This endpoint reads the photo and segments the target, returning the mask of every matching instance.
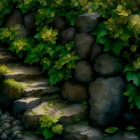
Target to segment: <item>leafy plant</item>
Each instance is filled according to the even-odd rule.
[[[109,134],[113,134],[117,132],[119,129],[120,128],[114,127],[107,127],[109,128],[105,129],[105,132]]]
[[[54,109],[48,109],[50,108],[43,107],[45,110],[46,114],[40,118],[40,127],[37,131],[37,134],[43,134],[46,140],[47,139],[51,139],[53,138],[55,134],[61,134],[63,130],[63,126],[57,122],[59,122],[59,120],[60,116],[61,118],[61,112],[60,114],[56,112],[58,111]]]

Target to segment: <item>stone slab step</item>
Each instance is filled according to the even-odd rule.
[[[64,131],[63,136],[64,136],[63,140],[104,140],[105,138],[103,134],[99,129],[91,127],[92,126],[88,126],[83,124],[74,124],[72,125],[66,126],[64,129]]]
[[[41,75],[41,71],[38,67],[32,66],[27,66],[29,67],[22,65],[24,64],[16,63],[13,63],[5,65],[7,66],[7,72],[5,73],[5,77],[9,79],[13,79],[17,81],[23,81],[23,80],[32,78],[39,77]]]
[[[5,64],[10,63],[17,60],[16,59],[16,58],[7,53],[3,51],[0,51],[0,64]]]
[[[27,80],[23,82],[18,82],[21,83],[23,85],[24,89],[24,95],[22,96],[27,97],[42,97],[48,95],[49,95],[49,96],[54,94],[58,92],[59,92],[60,89],[58,87],[54,86],[50,86],[49,81],[46,77],[46,79],[44,78],[38,78],[31,80]]]
[[[45,102],[42,103],[38,106],[32,109],[25,112],[22,119],[25,127],[27,129],[34,129],[38,127],[39,123],[39,118],[46,114],[46,108],[48,111],[48,113],[53,113],[53,115],[60,115],[61,113],[60,121],[64,126],[70,124],[74,123],[78,120],[83,120],[87,118],[87,106],[84,106],[84,107],[80,104],[70,104],[63,100],[59,99],[60,100],[56,99],[58,100],[52,100]]]

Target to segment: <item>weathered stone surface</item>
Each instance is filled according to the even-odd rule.
[[[75,40],[75,44],[77,53],[81,59],[87,58],[90,52],[91,46],[92,44],[95,40],[92,35],[91,35],[84,33],[80,33],[76,35]]]
[[[23,64],[17,63],[14,63],[6,65],[8,69],[9,70],[5,73],[5,77],[11,79],[13,79],[17,81],[22,81],[27,79],[28,78],[33,78],[37,77],[41,75],[41,71],[38,67],[30,66],[24,66]]]
[[[101,77],[90,83],[89,89],[90,97],[89,104],[90,102],[90,115],[91,121],[93,125],[98,125],[102,126],[106,125],[110,123],[114,123],[118,118],[123,108],[124,100],[123,92],[125,85],[124,80],[120,77],[102,78]]]
[[[86,83],[87,82],[91,81],[93,78],[93,72],[92,68],[88,62],[86,61],[79,61],[78,63],[77,61],[76,68],[74,75],[75,79],[79,81],[80,82]]]
[[[73,81],[69,80],[70,81],[66,81],[62,87],[61,93],[64,99],[65,99],[71,102],[79,102],[84,101],[87,97],[87,91],[85,86],[81,84],[79,84]]]
[[[24,125],[26,129],[32,128],[32,129],[37,127],[39,122],[40,117],[46,114],[45,110],[43,109],[44,107],[51,111],[51,110],[55,111],[54,114],[55,115],[61,114],[60,121],[63,125],[70,124],[75,122],[77,118],[81,120],[85,119],[87,116],[87,106],[83,107],[82,108],[81,104],[73,104],[71,105],[61,100],[53,100],[55,101],[45,102],[36,107],[31,110],[25,112],[23,117],[22,120]]]
[[[27,37],[29,33],[27,29],[26,29],[24,25],[20,25],[19,34],[17,36],[18,38],[22,38]]]
[[[61,90],[59,89],[61,88],[59,88],[55,86],[50,86],[49,81],[47,78],[43,79],[44,78],[36,78],[33,80],[29,80],[22,82],[21,83],[25,86],[23,87],[27,87],[24,89],[24,96],[27,97],[31,97],[29,96],[36,97],[41,97],[47,95],[53,95]]]
[[[6,22],[6,26],[10,26],[13,25],[11,26],[20,25],[20,27],[19,34],[16,36],[20,37],[18,38],[25,37],[28,35],[28,31],[26,29],[23,24],[23,16],[20,11],[16,9],[16,10],[13,11],[13,12],[8,18]]]
[[[62,32],[61,33],[62,41],[64,44],[70,41],[74,40],[75,34],[75,28],[71,27],[69,28],[68,28]]]
[[[96,27],[98,23],[99,19],[101,15],[97,12],[92,12],[94,13],[88,13],[80,15],[78,17],[76,21],[75,25],[78,29],[80,32],[91,32],[96,29]]]
[[[9,54],[5,52],[1,51],[1,48],[0,50],[0,64],[2,64],[0,65],[5,64],[15,61],[15,57],[14,57]]]
[[[64,129],[64,134],[63,132],[64,138],[64,140],[103,140],[103,135],[97,128],[93,128],[89,126],[87,126],[80,124],[76,124],[74,125],[68,126],[65,128]]]
[[[23,19],[22,13],[18,10],[17,9],[13,11],[13,12],[8,18],[6,22],[6,26],[14,25],[18,24],[22,24],[22,17]]]
[[[95,61],[94,66],[95,71],[101,75],[106,76],[110,76],[115,75],[123,71],[123,60],[120,58],[111,54],[107,53],[103,53],[96,57]]]
[[[92,47],[90,57],[91,63],[95,58],[96,56],[100,54],[102,50],[101,46],[98,45],[100,44],[96,44],[96,43],[92,45]]]
[[[35,107],[40,104],[41,101],[40,98],[30,97],[28,98],[24,98],[14,101],[13,106],[13,113],[14,115],[18,115],[22,113],[26,110],[31,109]]]
[[[31,13],[29,13],[25,15],[24,18],[24,24],[26,28],[26,29],[31,30],[35,25],[35,19],[33,14]]]
[[[22,139],[19,140],[44,140],[46,139],[39,137],[41,136],[33,135],[28,136],[24,135]]]
[[[140,140],[140,137],[138,136],[139,135],[134,132],[120,132],[111,136],[108,136],[104,139],[107,140]]]
[[[64,18],[62,17],[57,17],[54,21],[53,23],[54,27],[55,28],[60,31],[63,31],[64,30],[66,26],[66,22]]]

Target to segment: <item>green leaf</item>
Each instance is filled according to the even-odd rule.
[[[54,135],[54,134],[50,129],[46,128],[43,129],[43,134],[46,139],[52,139]]]
[[[105,128],[105,132],[109,134],[113,134],[119,130],[119,128],[115,127],[110,127],[106,129]]]
[[[127,126],[126,130],[131,131],[136,129],[134,126],[130,125],[128,126]]]

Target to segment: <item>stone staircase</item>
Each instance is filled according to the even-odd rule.
[[[72,104],[62,99],[60,95],[60,91],[59,87],[54,86],[50,86],[49,81],[42,73],[40,69],[38,67],[32,66],[27,66],[16,61],[16,57],[15,59],[6,49],[2,48],[0,48],[0,72],[2,67],[6,67],[6,69],[3,73],[2,77],[7,80],[11,79],[15,81],[17,85],[17,89],[18,88],[18,84],[23,87],[23,88],[21,92],[21,96],[17,96],[13,98],[12,96],[14,96],[16,91],[13,87],[16,88],[11,84],[2,86],[1,88],[2,92],[0,103],[5,103],[8,105],[12,105],[12,113],[17,116],[19,117],[20,116],[22,120],[25,127],[25,128],[29,129],[33,129],[37,127],[38,126],[39,118],[43,115],[45,114],[45,109],[44,111],[43,106],[52,110],[56,110],[56,116],[58,113],[62,113],[60,120],[61,123],[66,127],[72,124],[77,123],[77,119],[81,121],[86,119],[88,115],[87,116],[88,112],[87,105],[83,106],[80,104],[76,103]],[[50,101],[52,105],[50,107]]]

